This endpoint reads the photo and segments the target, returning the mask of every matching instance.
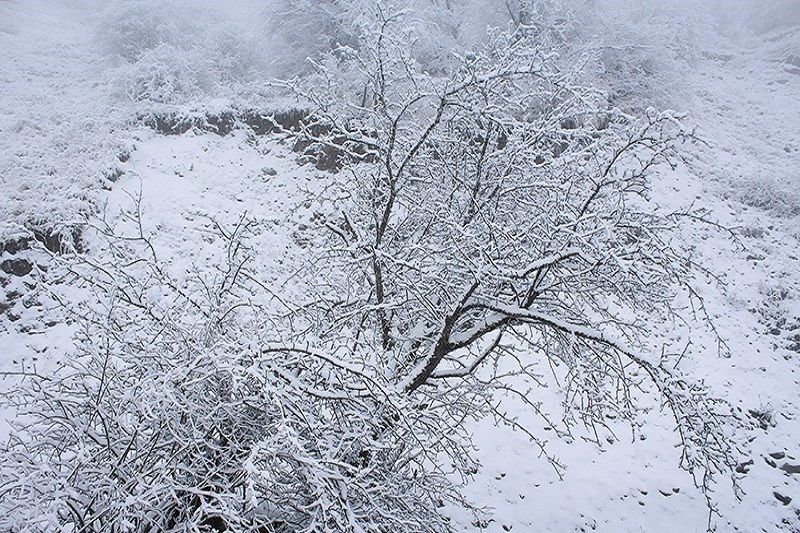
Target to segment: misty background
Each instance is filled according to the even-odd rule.
[[[199,97],[242,97],[259,93],[271,78],[289,78],[307,73],[312,67],[312,60],[338,46],[357,46],[360,8],[333,0],[235,0],[227,2],[177,0],[167,1],[138,0],[106,2],[91,0],[72,4],[85,15],[93,29],[98,53],[106,60],[108,72],[121,96],[133,100],[175,105],[195,100]],[[792,0],[712,0],[708,1],[554,0],[538,3],[537,22],[547,32],[559,32],[566,61],[589,61],[599,79],[624,96],[655,97],[654,106],[680,104],[682,72],[695,66],[702,57],[715,54],[735,55],[764,46],[776,61],[796,61],[800,51],[800,3]],[[488,27],[505,27],[514,22],[515,0],[413,0],[409,2],[419,31],[413,44],[418,61],[437,69],[455,54],[461,54],[485,40]],[[638,83],[642,87],[624,87],[625,83]],[[640,60],[631,64],[631,55]],[[639,72],[624,72],[635,67]]]

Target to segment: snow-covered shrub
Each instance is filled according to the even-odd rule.
[[[127,97],[134,101],[145,101],[168,104],[186,101],[200,97],[213,85],[206,58],[201,51],[186,51],[169,44],[161,44],[148,51],[129,67],[121,70],[118,79],[125,91]]]
[[[558,37],[523,25],[510,32],[494,31],[485,46],[463,54],[458,68],[434,74],[424,71],[407,45],[414,28],[403,24],[403,18],[379,12],[351,57],[318,62],[319,74],[291,87],[315,107],[305,140],[324,149],[335,144],[349,156],[337,187],[327,198],[335,206],[323,227],[331,233],[317,247],[327,252],[315,273],[314,283],[324,289],[316,299],[329,353],[344,350],[389,372],[398,388],[453,417],[469,411],[476,398],[494,407],[491,390],[520,396],[560,434],[568,434],[579,420],[594,430],[612,420],[636,420],[638,389],[651,382],[674,411],[685,451],[683,464],[705,485],[713,472],[730,472],[732,446],[720,435],[726,409],[706,396],[701,385],[679,374],[663,346],[648,346],[646,325],[681,313],[672,306],[677,291],[693,280],[690,264],[674,241],[675,214],[658,213],[648,203],[649,177],[655,168],[676,162],[680,145],[691,138],[673,114],[650,111],[642,121],[607,109],[603,93],[580,85],[560,67]],[[563,393],[563,412],[548,413],[522,382],[538,384],[550,370]],[[452,395],[473,392],[453,403]]]
[[[110,54],[117,55],[126,61],[133,63],[149,51],[165,44],[169,45],[177,43],[181,38],[190,38],[198,29],[187,17],[180,17],[173,3],[158,3],[146,0],[135,0],[131,2],[117,2],[109,8],[100,25],[97,36],[102,47]]]
[[[610,0],[599,0],[595,2],[571,2],[576,19],[577,47],[585,49],[597,59],[587,65],[591,82],[608,90],[610,104],[625,110],[640,113],[650,106],[665,108],[680,106],[683,87],[681,83],[682,73],[693,66],[703,49],[698,35],[704,32],[710,16],[701,5],[689,11],[681,3],[669,2]]]
[[[749,206],[757,208],[779,217],[792,217],[800,215],[800,188],[788,180],[780,180],[770,176],[761,176],[753,178],[738,180],[731,184],[729,196]]]
[[[376,6],[374,2],[365,0],[271,0],[265,10],[264,40],[266,44],[273,52],[270,62],[270,73],[280,78],[289,78],[313,71],[313,62],[327,54],[340,48],[357,48],[368,21],[367,13]],[[441,62],[450,63],[452,52],[460,47],[460,22],[463,10],[432,0],[394,0],[380,4],[388,11],[401,9],[408,9],[407,22],[418,29],[407,44],[414,56],[428,71],[441,71]],[[482,38],[486,34],[486,24],[478,30]],[[452,4],[460,6],[460,1]]]
[[[417,532],[449,530],[438,507],[458,497],[439,466],[443,454],[466,470],[467,459],[460,428],[394,386],[382,371],[341,355],[315,349],[313,337],[294,338],[285,321],[264,311],[265,293],[246,266],[250,253],[243,244],[247,224],[221,231],[223,242],[215,275],[175,278],[155,254],[158,242],[138,233],[115,236],[100,228],[108,239],[105,262],[89,260],[66,265],[72,277],[95,288],[97,297],[81,304],[76,351],[54,375],[31,375],[6,398],[20,413],[13,434],[0,455],[0,530],[20,532],[61,531],[103,532],[202,531],[259,532]]]
[[[264,39],[265,45],[273,51],[270,58],[270,74],[280,78],[288,78],[308,72],[310,67],[309,59],[314,59],[340,46],[349,46],[354,44],[358,30],[358,1],[343,2],[335,0],[274,0],[266,5],[265,12]]]
[[[225,14],[203,6],[185,2],[159,2],[151,0],[137,0],[132,2],[115,1],[100,19],[97,39],[102,49],[117,65],[111,75],[123,94],[136,101],[170,104],[182,104],[205,96],[210,98],[231,96],[244,86],[265,76],[264,48],[260,45],[254,29],[237,25]]]

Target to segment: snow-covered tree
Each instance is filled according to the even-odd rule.
[[[663,346],[648,344],[649,324],[675,316],[674,299],[681,290],[691,294],[695,266],[673,239],[678,220],[698,213],[663,213],[648,202],[649,181],[658,167],[678,164],[680,144],[693,139],[673,113],[650,110],[640,119],[608,107],[604,93],[574,83],[582,73],[565,71],[555,55],[559,39],[527,26],[493,33],[484,47],[464,54],[450,72],[432,74],[419,68],[414,56],[414,33],[399,14],[377,13],[357,52],[319,62],[319,76],[292,87],[316,107],[304,141],[320,154],[345,161],[338,190],[331,192],[333,214],[327,222],[329,252],[315,278],[326,289],[317,323],[327,350],[349,352],[348,358],[382,370],[395,387],[415,397],[426,408],[461,416],[493,387],[516,394],[535,407],[535,394],[520,383],[540,383],[541,371],[551,368],[564,393],[563,431],[569,432],[577,420],[595,429],[611,419],[636,420],[636,388],[653,384],[674,413],[684,450],[683,465],[698,476],[730,470],[730,446],[717,432],[727,411],[676,370],[676,361]]]
[[[22,415],[2,457],[0,472],[0,530],[17,531],[423,532],[451,530],[441,506],[459,501],[458,479],[474,472],[465,420],[492,413],[502,419],[494,393],[517,395],[562,436],[583,424],[591,435],[620,419],[637,424],[639,390],[657,392],[674,415],[685,466],[706,489],[711,475],[732,470],[732,450],[722,431],[728,411],[678,371],[681,356],[648,340],[648,324],[680,313],[672,306],[677,291],[691,292],[694,265],[672,238],[677,219],[697,213],[663,213],[648,202],[649,182],[660,167],[677,164],[680,144],[692,138],[673,113],[652,111],[638,118],[609,107],[606,93],[582,86],[580,67],[565,69],[560,31],[547,32],[528,19],[490,33],[483,45],[453,54],[432,69],[418,17],[396,5],[363,3],[345,34],[315,60],[315,74],[286,83],[312,112],[299,139],[311,155],[322,154],[341,170],[317,201],[330,213],[314,238],[318,257],[300,274],[313,296],[278,312],[267,302],[281,298],[248,267],[255,251],[247,248],[247,219],[234,228],[216,227],[226,244],[214,276],[172,277],[134,212],[132,233],[118,235],[101,225],[93,231],[105,238],[104,253],[65,265],[67,275],[96,290],[95,310],[82,317],[77,353],[55,376],[27,375],[25,386],[8,398]],[[560,414],[541,408],[535,387],[558,384],[563,402]],[[519,425],[538,443],[535,430]]]

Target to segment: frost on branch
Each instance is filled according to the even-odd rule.
[[[83,320],[77,357],[55,376],[34,377],[10,400],[24,415],[2,459],[0,523],[7,530],[32,531],[62,528],[83,531],[402,531],[449,531],[441,506],[460,499],[453,483],[473,472],[465,421],[490,412],[509,421],[492,396],[496,391],[518,396],[563,436],[581,424],[591,430],[621,419],[636,425],[640,392],[656,389],[676,420],[685,465],[706,490],[714,474],[731,470],[733,449],[724,437],[726,410],[677,370],[680,357],[649,340],[649,325],[682,312],[672,306],[677,289],[691,284],[695,267],[673,240],[679,214],[661,212],[648,202],[649,183],[658,168],[677,164],[680,145],[691,138],[673,114],[651,111],[639,119],[610,108],[603,93],[578,85],[557,59],[555,43],[522,24],[512,32],[493,32],[487,44],[430,73],[411,57],[416,31],[398,14],[377,10],[363,14],[356,47],[342,47],[316,63],[317,74],[288,84],[314,111],[301,140],[312,150],[337,154],[343,168],[317,200],[333,208],[315,238],[317,256],[297,275],[312,293],[309,301],[287,305],[247,267],[254,253],[246,248],[247,220],[232,231],[218,228],[228,244],[213,276],[198,275],[177,283],[134,215],[136,233],[120,236],[98,227],[107,240],[108,261],[86,258],[70,267],[70,275],[94,289],[101,307]],[[541,368],[551,368],[565,411],[553,422],[527,383],[538,383]]]
[[[221,231],[229,244],[215,274],[180,284],[157,257],[149,235],[141,234],[107,235],[108,262],[87,259],[67,266],[68,276],[95,289],[99,308],[83,318],[75,355],[55,376],[27,376],[20,389],[5,399],[21,413],[11,440],[3,451],[0,478],[0,529],[11,531],[153,532],[158,531],[314,532],[321,531],[448,531],[447,520],[438,513],[444,501],[459,500],[438,462],[445,453],[464,470],[470,467],[460,431],[415,405],[373,368],[313,349],[310,338],[301,346],[270,344],[283,335],[277,314],[266,314],[262,289],[246,265],[252,254],[240,241],[250,225],[244,221],[233,231]]]
[[[315,106],[316,121],[307,128],[305,141],[323,150],[335,146],[346,165],[328,198],[336,206],[328,222],[327,254],[316,272],[329,306],[318,310],[318,323],[330,350],[349,350],[350,357],[385,370],[388,379],[429,408],[463,411],[486,400],[487,390],[496,389],[518,395],[534,409],[538,402],[519,383],[539,382],[538,369],[550,367],[562,386],[565,408],[561,430],[567,434],[577,421],[593,429],[612,419],[636,420],[636,390],[655,387],[674,414],[684,452],[684,465],[706,489],[712,474],[730,471],[734,449],[722,436],[730,412],[677,370],[676,348],[652,345],[650,324],[681,315],[673,303],[677,292],[692,283],[696,267],[684,253],[673,232],[684,213],[661,213],[648,199],[650,180],[658,176],[657,169],[678,165],[680,145],[693,139],[673,113],[648,110],[643,118],[633,117],[609,107],[603,93],[575,84],[576,74],[564,71],[547,36],[523,26],[512,32],[494,32],[484,48],[464,54],[457,66],[444,74],[421,71],[411,54],[414,35],[401,16],[379,12],[357,52],[343,50],[318,64],[318,77],[290,85],[297,95]]]

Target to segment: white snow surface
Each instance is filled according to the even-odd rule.
[[[176,272],[206,268],[217,244],[209,230],[211,221],[232,226],[246,213],[260,228],[251,244],[260,251],[260,269],[276,289],[291,297],[293,272],[306,258],[302,232],[313,226],[303,191],[323,187],[329,175],[298,164],[286,141],[277,136],[256,138],[241,130],[225,137],[198,132],[166,137],[126,123],[123,103],[113,100],[104,84],[102,60],[78,3],[41,0],[0,1],[0,238],[33,221],[43,219],[59,224],[78,220],[93,211],[115,225],[139,196],[146,226],[163,257]],[[753,424],[742,461],[753,460],[741,482],[745,495],[737,501],[727,479],[718,479],[712,498],[720,511],[710,522],[719,531],[799,531],[800,527],[800,478],[778,469],[784,463],[800,465],[800,85],[800,76],[762,46],[709,55],[681,80],[695,97],[684,104],[704,143],[691,147],[687,164],[655,177],[653,200],[667,207],[702,206],[738,236],[699,222],[686,221],[684,240],[710,275],[700,286],[707,310],[728,349],[720,348],[711,330],[695,331],[690,339],[679,324],[654,325],[654,334],[675,345],[691,341],[697,350],[683,368],[747,415],[751,410],[772,414],[772,424],[764,429]],[[671,417],[651,398],[652,408],[635,437],[623,427],[600,448],[577,435],[568,441],[551,436],[538,420],[528,421],[566,467],[561,478],[524,434],[485,420],[474,426],[476,457],[483,466],[466,487],[467,499],[488,512],[479,518],[461,509],[450,509],[457,530],[497,532],[681,532],[706,531],[709,518],[705,499],[689,474],[678,469],[678,440]],[[42,372],[69,356],[71,325],[56,305],[39,303],[14,307],[23,315],[16,321],[0,318],[0,372],[34,366]],[[505,410],[523,420],[531,415],[511,400],[505,400]],[[112,168],[124,172],[113,185],[102,178]],[[1,295],[27,290],[17,279]],[[131,158],[120,163],[119,150],[131,148]],[[792,499],[787,506],[776,498],[775,491]],[[78,287],[65,292],[80,301]],[[532,389],[546,401],[549,391]],[[778,451],[786,454],[780,461],[769,456]]]

